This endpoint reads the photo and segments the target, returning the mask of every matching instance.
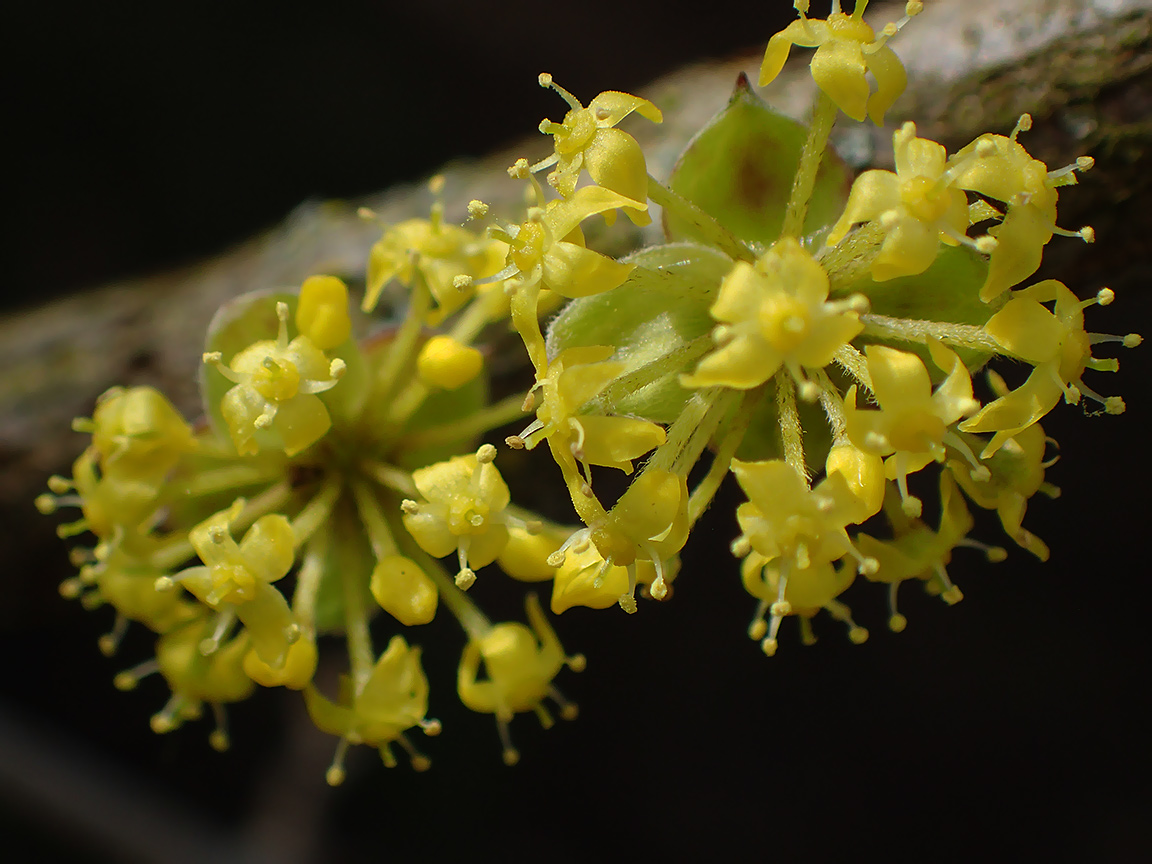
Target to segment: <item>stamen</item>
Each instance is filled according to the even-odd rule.
[[[937,561],[934,567],[937,576],[945,588],[940,595],[942,600],[949,605],[954,605],[963,599],[963,595],[959,588],[952,583],[943,564]]]
[[[106,656],[110,657],[114,655],[127,630],[128,624],[128,619],[121,614],[117,613],[114,622],[112,630],[110,632],[99,637],[98,642],[99,651]]]
[[[889,629],[893,632],[899,633],[904,631],[907,625],[907,621],[906,617],[898,612],[897,605],[897,595],[899,586],[899,582],[893,582],[889,585],[888,600],[890,615],[888,622]]]
[[[230,741],[227,729],[227,717],[223,705],[214,701],[211,705],[214,716],[216,727],[209,736],[209,745],[218,752],[224,752],[229,749]]]
[[[134,689],[141,678],[159,672],[159,663],[154,657],[116,675],[113,680],[114,687],[121,691],[129,691]]]
[[[508,766],[512,766],[518,763],[520,756],[519,752],[512,746],[507,719],[497,714],[496,717],[498,732],[502,746],[502,756],[504,764]]]
[[[546,89],[550,88],[557,92],[569,105],[574,110],[581,110],[584,106],[569,92],[555,83],[550,73],[545,72],[538,75],[538,82],[540,86]]]
[[[333,760],[326,773],[326,781],[329,785],[334,787],[342,784],[346,778],[346,771],[344,765],[345,757],[349,743],[347,739],[341,738],[337,745]]]

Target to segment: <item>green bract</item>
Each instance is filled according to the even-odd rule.
[[[770,109],[750,88],[747,78],[741,74],[729,103],[694,137],[677,162],[670,179],[672,189],[704,210],[740,239],[758,246],[767,246],[780,235],[794,177],[807,132],[803,125]],[[808,235],[835,222],[842,211],[851,186],[852,172],[830,146],[822,158],[803,231]],[[700,234],[687,222],[665,211],[664,226],[668,239],[700,239]]]

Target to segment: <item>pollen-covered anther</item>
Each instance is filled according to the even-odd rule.
[[[999,244],[998,240],[990,235],[984,235],[974,240],[974,245],[977,251],[986,255],[991,255]]]
[[[511,166],[506,170],[510,178],[517,179],[527,179],[530,175],[528,159],[521,157]]]

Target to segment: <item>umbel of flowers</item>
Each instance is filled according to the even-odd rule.
[[[1056,458],[1040,423],[1061,401],[1111,415],[1125,411],[1122,399],[1097,393],[1093,373],[1117,370],[1117,360],[1093,355],[1114,343],[1134,348],[1141,338],[1087,332],[1084,311],[1115,300],[1106,287],[1084,301],[1058,280],[1031,281],[1053,235],[1093,241],[1092,229],[1057,226],[1058,190],[1092,165],[1088,157],[1053,171],[1026,151],[1027,114],[1008,136],[988,132],[952,154],[905,122],[893,135],[895,171],[866,171],[853,181],[827,141],[837,116],[880,124],[906,82],[890,41],[922,8],[909,1],[904,18],[876,31],[863,20],[864,1],[819,20],[798,0],[799,19],[768,41],[759,84],[770,85],[793,47],[809,48],[818,95],[807,127],[768,111],[742,79],[731,101],[696,138],[665,182],[648,175],[643,149],[621,124],[663,119],[653,103],[625,93],[602,92],[585,105],[544,73],[539,81],[568,103],[564,118],[541,123],[552,152],[511,166],[507,183],[525,184],[527,207],[498,215],[478,200],[452,216],[438,197],[429,216],[385,225],[367,263],[364,313],[387,297],[400,320],[360,340],[344,282],[314,275],[295,291],[266,286],[223,307],[208,330],[201,377],[204,419],[189,424],[156,389],[110,389],[74,428],[91,436],[68,478],[54,476],[37,506],[46,513],[68,505],[82,513],[59,534],[92,538],[72,551],[79,573],[61,591],[92,609],[109,607],[110,631],[98,643],[112,655],[131,621],[156,633],[155,654],[114,677],[118,688],[165,686],[151,728],[163,734],[212,711],[212,746],[228,747],[225,707],[266,686],[299,690],[317,727],[339,739],[327,781],[341,783],[349,745],[371,745],[392,766],[398,746],[418,770],[430,764],[412,738],[442,729],[428,714],[431,688],[421,665],[421,629],[445,607],[463,629],[456,690],[464,706],[494,716],[507,764],[518,760],[508,727],[515,714],[532,711],[545,726],[577,711],[553,683],[563,668],[582,670],[584,658],[567,654],[534,592],[526,597],[526,621],[492,622],[472,599],[474,583],[506,591],[512,580],[541,583],[555,615],[573,606],[637,611],[637,595],[667,601],[680,572],[679,555],[729,472],[747,496],[732,519],[733,572],[751,594],[749,635],[771,656],[787,641],[785,618],[797,617],[801,641],[812,642],[824,611],[858,644],[869,636],[842,598],[858,577],[887,586],[893,632],[909,625],[896,603],[901,583],[918,582],[949,605],[963,598],[947,569],[956,550],[976,549],[995,562],[1008,552],[972,538],[971,506],[997,511],[1008,540],[1044,561],[1050,549],[1022,525],[1030,498],[1059,492],[1045,477]],[[501,446],[534,450],[543,444],[556,466],[547,470],[572,503],[571,525],[556,524],[516,504],[499,468]],[[588,247],[583,228],[597,220],[649,223],[659,204],[668,242],[616,260]],[[487,376],[490,340],[511,330],[524,342],[527,391],[493,399]],[[768,138],[777,142],[764,189],[749,190],[740,174]],[[601,495],[603,473],[622,472],[631,482],[614,501]],[[483,440],[511,423],[519,433]],[[940,490],[926,505],[913,490]]]

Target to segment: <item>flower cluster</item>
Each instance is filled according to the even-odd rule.
[[[1044,476],[1055,460],[1040,422],[1062,401],[1121,414],[1124,401],[1095,391],[1090,374],[1119,368],[1093,352],[1110,343],[1135,348],[1141,338],[1086,332],[1084,310],[1116,299],[1106,287],[1085,301],[1053,278],[1030,283],[1054,235],[1093,241],[1093,231],[1057,228],[1057,191],[1093,164],[1089,157],[1053,171],[1025,150],[1026,114],[1009,136],[987,133],[952,154],[905,122],[893,136],[895,171],[866,170],[847,192],[816,180],[837,115],[880,123],[905,86],[905,71],[889,42],[922,8],[917,1],[880,33],[834,0],[827,19],[814,19],[798,1],[799,20],[769,39],[759,83],[771,84],[794,46],[816,49],[810,65],[820,92],[807,129],[774,114],[744,89],[693,143],[666,183],[649,176],[642,147],[621,125],[663,117],[647,99],[610,90],[584,104],[543,73],[538,81],[568,103],[564,120],[541,123],[553,151],[511,165],[506,183],[523,184],[525,208],[499,215],[477,200],[450,220],[436,179],[431,216],[384,225],[366,266],[365,314],[387,297],[401,321],[363,339],[343,281],[315,275],[294,292],[254,292],[221,308],[208,333],[201,380],[205,421],[192,426],[153,388],[112,389],[75,428],[92,438],[67,477],[53,477],[39,508],[79,507],[83,518],[60,527],[61,536],[92,535],[62,593],[115,614],[101,648],[111,655],[131,621],[156,633],[154,656],[115,677],[125,690],[156,674],[172,695],[151,720],[156,733],[168,732],[212,709],[214,747],[228,746],[224,707],[265,686],[300,690],[315,726],[339,739],[327,781],[340,783],[349,745],[369,744],[392,766],[399,746],[418,770],[430,763],[410,739],[414,730],[436,734],[418,630],[446,608],[462,629],[456,690],[465,707],[496,719],[505,763],[518,760],[508,726],[515,714],[531,711],[550,727],[549,698],[569,720],[577,713],[553,683],[563,669],[582,670],[583,656],[567,654],[535,594],[526,597],[526,621],[492,622],[473,600],[472,585],[508,586],[499,573],[548,589],[554,615],[576,606],[637,612],[638,598],[671,599],[683,548],[729,473],[744,493],[729,536],[754,613],[748,634],[771,656],[785,643],[784,619],[797,615],[803,642],[814,640],[820,612],[842,623],[854,644],[869,637],[843,599],[858,577],[888,586],[890,630],[905,630],[896,591],[913,579],[949,605],[963,598],[946,569],[957,549],[978,549],[993,563],[1009,553],[974,539],[971,506],[996,511],[1009,539],[1043,561],[1051,550],[1022,524],[1032,496],[1059,494]],[[796,142],[791,194],[762,223],[736,222],[741,202],[684,191],[728,189],[731,166],[762,159],[765,135]],[[511,424],[504,446],[549,453],[554,463],[538,469],[572,505],[567,526],[517,505],[492,434]],[[652,204],[663,207],[668,242],[616,259],[588,247],[588,222],[649,224]],[[499,399],[490,394],[488,341],[512,329],[524,345],[524,390]],[[1031,370],[1013,387],[990,365],[1002,358]],[[617,471],[629,483],[610,498],[602,478]]]

